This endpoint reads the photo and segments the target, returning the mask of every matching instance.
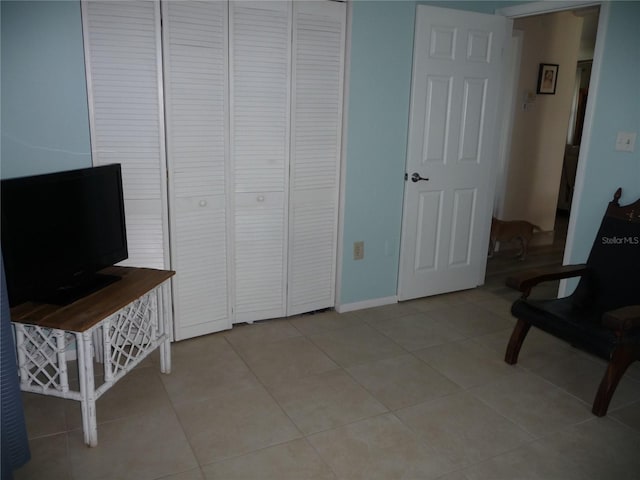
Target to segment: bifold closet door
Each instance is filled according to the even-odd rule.
[[[171,252],[172,268],[177,271],[174,281],[175,336],[177,340],[231,328],[231,293],[228,279],[230,256],[229,240],[228,161],[228,6],[226,2],[169,1],[162,4],[163,22],[163,52],[168,166],[169,176]]]
[[[288,269],[288,299],[287,314],[290,315],[335,306],[335,289],[340,161],[341,149],[346,13],[346,3],[309,1],[293,3],[293,28],[291,148]]]
[[[169,267],[165,161],[164,150],[164,122],[160,45],[160,8],[158,2],[138,0],[134,2],[86,1],[81,2],[90,122],[92,157],[95,166],[119,162],[122,166],[129,259],[121,264],[141,267],[164,268]]]
[[[229,3],[230,27],[230,109],[232,180],[234,208],[235,322],[239,322],[278,317],[286,314],[287,234],[289,167],[291,31],[291,2],[272,2],[268,1],[248,2],[242,1]]]
[[[139,1],[82,1],[82,7],[93,157],[95,165],[118,162],[123,165],[130,265],[176,269],[174,281],[175,337],[181,339],[229,328],[231,324],[294,314],[334,306],[346,16],[344,2],[237,1]],[[172,237],[169,264],[169,231]]]

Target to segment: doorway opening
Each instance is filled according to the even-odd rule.
[[[505,146],[502,172],[503,178],[498,182],[494,212],[497,217],[506,220],[525,220],[540,226],[542,231],[534,236],[525,261],[514,259],[520,243],[505,244],[487,263],[485,286],[497,292],[504,291],[504,280],[508,275],[533,268],[561,265],[564,258],[583,134],[600,11],[597,5],[557,12],[540,14],[532,13],[514,20],[514,37],[519,42],[514,57],[513,90],[509,129],[510,133]],[[537,84],[541,64],[558,64],[553,94],[541,92]],[[557,282],[552,288],[558,291]]]

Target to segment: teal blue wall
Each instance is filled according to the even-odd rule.
[[[342,280],[340,303],[345,304],[396,295],[403,199],[412,63],[413,39],[416,3],[471,10],[483,13],[493,13],[495,9],[522,2],[424,1],[353,1],[348,114]],[[353,260],[353,245],[355,241],[365,241],[365,254],[362,260]]]
[[[2,140],[0,150],[0,176],[6,178],[91,166],[91,160],[80,10],[79,2],[53,1],[4,1],[0,2],[1,14],[1,96]]]
[[[416,1],[355,1],[353,5],[352,38],[346,152],[344,250],[340,297],[343,304],[396,295],[411,73],[413,33]],[[2,1],[1,114],[2,118],[1,175],[5,177],[87,166],[91,164],[79,2],[14,2]],[[585,192],[576,202],[581,206],[576,212],[576,236],[573,246],[572,261],[583,261],[588,253],[605,204],[619,185],[624,189],[623,202],[640,197],[640,144],[634,154],[614,152],[616,131],[640,131],[639,84],[640,6],[639,2],[613,2],[605,43],[604,64],[595,106],[595,121],[585,164]],[[516,2],[419,2],[487,13]],[[353,241],[365,241],[365,259],[352,261]]]
[[[623,190],[622,203],[630,203],[640,197],[640,136],[637,140],[634,153],[614,151],[617,131],[640,132],[640,2],[612,2],[604,49],[603,62],[595,106],[595,118],[588,146],[588,156],[585,160],[585,182],[581,195],[577,200],[578,209],[574,211],[576,223],[575,240],[571,254],[571,263],[578,263],[586,260],[607,203],[611,200],[614,192],[620,186]]]
[[[453,8],[462,10],[473,11],[481,13],[493,14],[498,9],[524,3],[530,3],[529,1],[491,0],[487,1],[481,0],[475,0],[461,1],[451,0],[431,1],[426,0],[422,1],[418,1],[415,3],[446,8]]]
[[[403,185],[399,178],[404,172],[404,158],[406,150],[408,107],[407,95],[410,89],[411,73],[409,55],[392,56],[390,51],[413,47],[410,37],[413,33],[416,3],[492,13],[498,8],[524,2],[475,1],[457,2],[444,1],[392,2],[354,2],[353,15],[351,77],[350,81],[346,168],[345,217],[341,303],[349,303],[396,295]],[[604,208],[618,185],[624,189],[623,203],[640,197],[640,139],[635,153],[613,152],[617,131],[640,132],[640,64],[640,2],[613,2],[605,42],[604,64],[595,109],[595,119],[585,165],[586,170],[584,192],[577,202],[580,207],[576,212],[576,233],[572,249],[571,262],[583,262],[588,254]],[[357,261],[352,260],[352,247],[355,240],[365,241],[365,259]]]
[[[347,135],[343,259],[341,304],[394,295],[396,291],[404,180],[412,58],[415,2],[380,1],[376,2],[354,2],[353,6]],[[353,242],[361,240],[365,242],[364,260],[353,261]]]

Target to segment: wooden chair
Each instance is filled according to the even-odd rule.
[[[591,410],[597,416],[604,416],[620,379],[633,361],[640,360],[640,200],[626,206],[619,206],[622,189],[618,189],[608,206],[586,264],[530,271],[507,279],[507,285],[522,292],[522,297],[514,302],[511,312],[518,319],[507,347],[505,361],[509,364],[515,364],[524,339],[532,325],[581,349],[609,361]],[[565,298],[545,300],[528,299],[532,288],[542,282],[567,278],[580,276],[579,283],[574,293]]]

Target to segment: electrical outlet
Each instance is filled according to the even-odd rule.
[[[362,241],[358,241],[353,243],[353,259],[356,260],[362,260],[364,257],[364,242]]]
[[[616,140],[615,149],[616,151],[620,151],[633,152],[635,148],[635,144],[637,133],[635,132],[618,132]]]

